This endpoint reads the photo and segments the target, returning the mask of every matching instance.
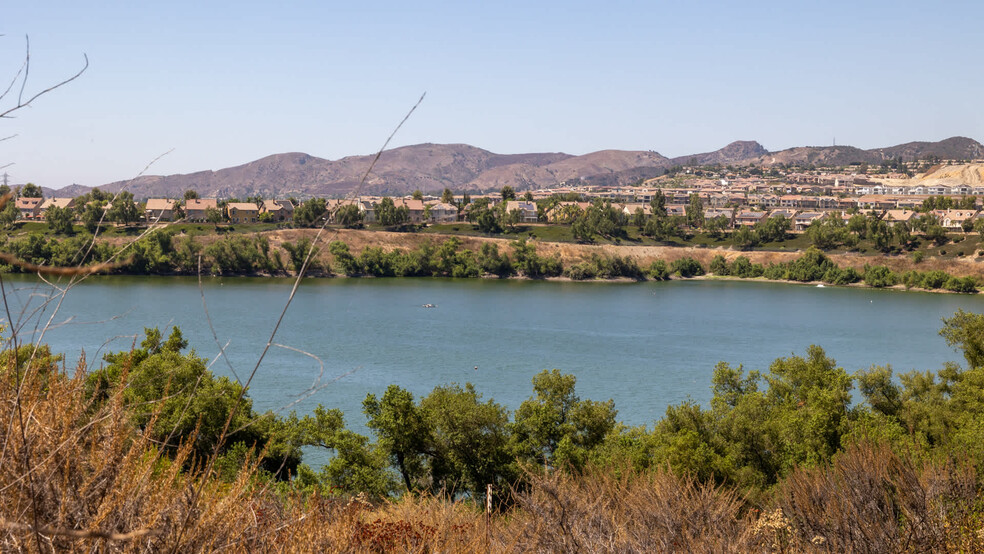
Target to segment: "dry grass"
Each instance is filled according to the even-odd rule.
[[[975,470],[967,465],[919,463],[895,454],[887,446],[862,443],[851,447],[837,457],[830,467],[797,470],[782,483],[776,502],[796,530],[801,546],[823,552],[923,552],[984,551],[984,538],[976,521],[978,496]]]
[[[750,551],[756,544],[743,499],[736,493],[660,470],[644,474],[595,470],[585,475],[577,476],[566,473],[556,473],[547,477],[532,477],[529,491],[516,494],[518,508],[503,537],[515,537],[515,542],[500,541],[499,545],[515,551],[584,552],[709,552]]]

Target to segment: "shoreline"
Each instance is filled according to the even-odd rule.
[[[490,274],[477,277],[423,276],[394,276],[350,275],[319,272],[308,272],[303,279],[350,279],[354,280],[391,279],[441,279],[507,281],[529,281],[567,283],[655,283],[673,281],[723,281],[761,283],[826,288],[846,288],[884,290],[905,293],[909,292],[939,294],[956,294],[975,295],[981,292],[968,293],[941,289],[928,289],[916,287],[907,287],[903,284],[879,287],[868,285],[862,282],[847,284],[833,284],[820,281],[805,281],[770,279],[762,277],[745,278],[728,275],[716,275],[711,273],[689,277],[673,275],[664,280],[648,278],[636,279],[627,277],[576,279],[566,276],[557,276],[534,278],[518,275],[500,277]],[[219,279],[226,278],[269,279],[296,279],[296,273],[273,274],[263,273],[242,273],[214,274],[164,273],[149,274],[117,272],[93,274],[97,277],[173,277]],[[4,273],[8,275],[29,276],[35,274],[27,273]]]
[[[626,282],[673,280],[734,280],[807,285],[840,286],[938,293],[977,294],[967,290],[948,290],[944,288],[923,288],[909,280],[909,285],[899,282],[906,272],[943,272],[949,277],[984,283],[984,263],[969,258],[945,259],[930,256],[917,262],[906,255],[866,255],[856,252],[822,253],[840,271],[851,269],[862,274],[867,266],[882,266],[895,274],[897,284],[877,286],[859,282],[836,284],[814,280],[778,279],[755,276],[717,275],[709,272],[712,260],[720,256],[729,265],[740,257],[764,267],[792,264],[809,250],[741,250],[725,247],[612,244],[588,244],[544,241],[533,239],[526,242],[541,260],[551,260],[560,268],[553,271],[562,275],[526,277],[521,267],[510,269],[511,275],[483,274],[480,268],[474,268],[467,274],[455,278],[443,269],[441,275],[364,274],[357,267],[351,276],[340,270],[337,257],[329,252],[328,244],[334,240],[342,241],[351,251],[351,256],[360,256],[368,247],[387,254],[412,252],[430,248],[432,252],[447,241],[456,241],[458,254],[477,253],[491,243],[506,256],[516,256],[511,250],[522,237],[511,238],[409,233],[347,229],[334,229],[322,243],[313,259],[315,266],[308,269],[304,278],[326,279],[332,278],[422,277],[426,278],[501,279],[584,282]],[[317,229],[280,229],[237,236],[266,243],[266,250],[276,262],[236,268],[221,264],[199,266],[200,271],[194,271],[192,265],[175,263],[161,271],[162,267],[137,269],[119,267],[109,275],[206,276],[296,278],[296,271],[290,268],[290,246],[316,237]],[[591,272],[580,280],[566,273],[576,267],[613,259],[620,259],[632,265],[634,272],[612,277],[597,277]],[[661,272],[654,278],[650,276],[651,265],[659,259],[673,274],[672,264],[687,257],[700,264],[706,274],[684,277]],[[219,235],[189,236],[206,256],[209,245],[229,239]],[[131,243],[115,237],[101,242],[117,248]]]

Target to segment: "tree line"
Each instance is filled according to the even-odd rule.
[[[192,236],[176,234],[173,229],[160,229],[124,247],[118,247],[83,234],[61,239],[33,233],[21,237],[0,239],[0,250],[32,264],[64,267],[116,261],[119,265],[112,271],[129,274],[196,274],[200,271],[216,275],[288,274],[300,271],[309,254],[308,269],[323,274],[339,274],[356,277],[443,277],[466,278],[519,276],[534,279],[564,276],[574,280],[625,278],[639,280],[666,280],[674,276],[688,278],[707,274],[753,279],[760,278],[782,281],[821,282],[836,285],[860,283],[874,287],[904,286],[910,288],[968,293],[977,293],[978,281],[972,277],[958,277],[940,270],[898,272],[882,265],[866,264],[861,270],[839,266],[818,248],[810,248],[794,261],[755,265],[745,255],[728,262],[723,255],[716,255],[707,267],[693,257],[683,257],[670,263],[658,258],[644,267],[631,256],[590,254],[587,259],[567,264],[557,255],[547,256],[538,253],[536,242],[523,238],[510,242],[506,251],[496,243],[484,242],[477,251],[465,248],[460,238],[452,237],[440,243],[424,243],[418,249],[386,249],[369,245],[354,255],[346,243],[336,240],[326,245],[330,260],[326,260],[317,246],[312,253],[312,239],[303,237],[294,242],[286,241],[275,249],[263,235],[231,235],[204,244]],[[0,272],[19,272],[22,268],[0,263]]]
[[[346,413],[320,405],[309,416],[257,414],[239,384],[212,374],[175,327],[166,339],[158,329],[145,329],[145,340],[135,350],[106,354],[104,367],[86,375],[86,388],[94,403],[107,402],[120,391],[133,426],[173,452],[189,444],[203,457],[220,450],[220,469],[230,481],[248,458],[257,457],[269,477],[303,490],[332,494],[364,492],[379,498],[421,492],[459,497],[480,497],[490,483],[500,492],[523,486],[531,468],[579,473],[591,467],[627,467],[639,470],[664,466],[702,481],[726,485],[758,495],[770,489],[796,468],[826,464],[851,444],[863,439],[885,442],[898,451],[917,452],[929,457],[971,458],[984,472],[984,432],[978,424],[984,412],[984,315],[960,312],[944,320],[941,337],[965,355],[966,367],[950,362],[937,371],[914,371],[896,376],[890,367],[874,366],[850,374],[817,346],[810,346],[805,354],[776,359],[767,369],[750,371],[721,362],[714,369],[711,401],[706,407],[691,401],[669,406],[652,428],[619,424],[614,402],[583,399],[576,392],[576,377],[555,369],[541,371],[532,378],[532,394],[513,411],[484,396],[471,384],[440,385],[419,398],[397,384],[366,396],[361,406],[370,437],[346,428]],[[302,447],[325,448],[334,456],[319,470],[303,465]],[[233,412],[232,433],[219,449],[217,439]],[[44,349],[36,359],[56,366],[58,360]],[[856,388],[861,400],[851,397]]]

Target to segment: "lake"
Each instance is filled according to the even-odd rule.
[[[938,369],[945,360],[963,360],[938,335],[940,319],[958,310],[984,311],[984,297],[734,281],[685,281],[636,283],[405,279],[309,279],[300,287],[270,351],[255,375],[250,393],[258,410],[309,412],[318,403],[343,409],[352,428],[365,431],[361,403],[367,393],[381,394],[389,384],[397,384],[421,396],[440,384],[472,382],[483,395],[513,409],[532,394],[530,379],[542,369],[557,368],[576,375],[579,396],[596,400],[614,399],[623,423],[651,425],[669,405],[689,399],[706,404],[710,397],[710,379],[716,362],[723,361],[750,369],[766,369],[775,358],[804,353],[809,344],[819,344],[849,372],[875,364],[891,364],[897,371]],[[212,370],[222,375],[249,376],[289,295],[292,280],[272,278],[206,278],[201,289],[196,278],[94,276],[51,300],[53,288],[27,276],[3,276],[8,303],[23,336],[38,335],[49,318],[54,325],[41,338],[57,352],[66,352],[69,368],[83,350],[94,367],[108,351],[128,350],[142,327],[178,325],[197,353],[214,361]],[[213,337],[203,305],[203,295],[218,341]],[[228,357],[216,360],[222,345]]]

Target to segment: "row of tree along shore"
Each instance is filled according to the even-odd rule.
[[[66,267],[114,262],[113,273],[144,275],[194,275],[202,272],[213,275],[293,275],[308,261],[307,270],[311,275],[365,277],[543,278],[664,280],[709,275],[739,278],[870,286],[975,293],[980,282],[972,276],[958,277],[940,269],[896,271],[886,265],[866,264],[859,269],[839,266],[825,253],[811,246],[795,260],[755,264],[744,254],[729,260],[719,253],[706,264],[688,255],[671,261],[656,258],[643,265],[633,256],[593,252],[582,259],[541,254],[536,241],[523,238],[507,243],[483,241],[473,250],[465,247],[462,238],[450,237],[441,242],[424,240],[415,248],[388,248],[368,245],[354,253],[346,243],[335,239],[325,249],[314,245],[311,237],[302,235],[293,242],[284,240],[273,246],[266,234],[237,234],[205,238],[181,234],[164,227],[134,241],[119,245],[84,234],[61,239],[33,233],[0,241],[0,250],[19,260],[32,265]],[[0,266],[0,271],[11,272],[24,271],[23,267],[12,261]]]
[[[41,533],[57,551],[84,551],[109,543],[117,550],[210,551],[227,544],[237,551],[296,550],[362,552],[417,551],[627,551],[886,552],[980,552],[984,547],[980,526],[984,503],[984,316],[961,311],[945,320],[940,335],[964,354],[967,368],[948,362],[940,370],[894,375],[891,368],[874,366],[849,374],[816,345],[799,355],[776,359],[765,371],[749,371],[721,362],[714,369],[709,406],[689,401],[669,407],[651,428],[620,425],[614,403],[579,398],[574,375],[544,370],[532,378],[532,395],[512,412],[470,385],[444,384],[419,397],[396,384],[366,396],[361,406],[371,437],[348,429],[344,413],[321,405],[308,415],[257,413],[241,384],[212,374],[175,327],[168,336],[150,328],[138,349],[107,354],[102,368],[90,371],[84,359],[71,376],[47,347],[5,341],[0,360],[0,412],[6,458],[0,466],[0,513],[5,514],[0,546],[15,551]],[[304,465],[302,447],[328,449],[334,456],[320,470]]]

